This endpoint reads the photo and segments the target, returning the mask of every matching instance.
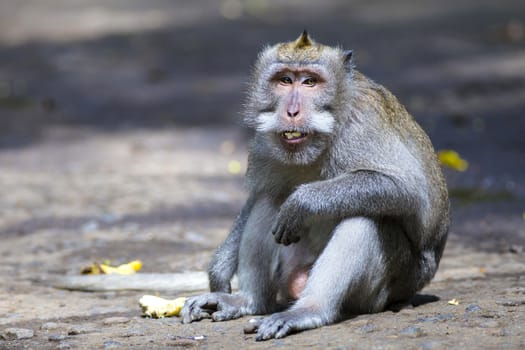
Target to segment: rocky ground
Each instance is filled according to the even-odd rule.
[[[164,1],[34,1],[2,2],[0,10],[0,349],[242,348],[415,349],[519,349],[525,347],[525,21],[525,6],[522,1],[395,2],[377,1],[370,5],[360,1],[302,1],[300,7],[292,1],[202,1],[197,4]],[[306,27],[318,40],[355,49],[358,69],[390,88],[406,105],[429,134],[437,149],[455,149],[471,163],[466,173],[446,170],[453,206],[453,217],[448,244],[436,279],[422,291],[415,305],[400,311],[361,316],[330,326],[259,344],[241,331],[248,318],[224,323],[203,322],[182,326],[177,318],[149,319],[141,317],[138,300],[145,292],[116,292],[92,293],[58,290],[51,286],[53,278],[77,274],[84,265],[109,259],[116,263],[142,259],[144,272],[178,272],[204,270],[214,248],[223,240],[244,199],[241,177],[246,165],[247,134],[238,126],[242,90],[252,61],[263,43],[292,39]]]

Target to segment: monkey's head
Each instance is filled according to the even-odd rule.
[[[254,146],[270,151],[271,156],[287,164],[304,165],[314,162],[325,150],[338,123],[336,111],[339,107],[337,101],[342,100],[337,98],[345,89],[351,75],[351,52],[315,43],[305,30],[294,42],[282,43],[265,48],[260,54],[256,63],[246,106],[246,115],[245,120],[248,126],[254,128],[259,137],[255,141],[264,144]]]

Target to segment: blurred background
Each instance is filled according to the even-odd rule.
[[[5,0],[0,3],[0,156],[4,168],[24,159],[33,171],[51,164],[59,170],[63,154],[57,150],[71,146],[71,139],[99,134],[117,138],[127,133],[138,135],[161,131],[180,139],[189,130],[205,130],[187,143],[174,143],[172,152],[208,145],[233,151],[232,145],[213,141],[214,130],[238,141],[240,152],[245,152],[245,139],[239,126],[242,118],[240,111],[247,77],[258,52],[265,44],[292,40],[306,28],[317,41],[354,50],[355,63],[358,69],[395,93],[429,134],[436,149],[454,149],[471,164],[466,172],[446,171],[452,195],[461,217],[485,218],[481,226],[492,223],[491,215],[502,215],[499,222],[513,222],[508,234],[515,234],[517,226],[523,227],[525,188],[525,3],[521,0],[388,1],[338,0],[207,0],[193,1],[149,0]],[[94,146],[73,154],[77,160],[104,155],[104,150]],[[42,157],[41,146],[54,143],[57,155]],[[138,152],[144,146],[133,144],[132,149]],[[499,227],[492,234],[501,234]]]

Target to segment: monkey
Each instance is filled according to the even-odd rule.
[[[429,137],[390,91],[365,76],[355,68],[351,51],[318,43],[305,31],[296,40],[265,47],[258,57],[252,75],[244,110],[245,123],[254,133],[249,149],[245,182],[248,198],[225,241],[214,254],[208,270],[210,292],[189,298],[181,312],[182,324],[208,318],[218,322],[248,315],[267,315],[256,320],[247,333],[256,333],[256,341],[272,339],[338,322],[354,315],[380,312],[392,305],[406,303],[434,277],[445,247],[450,219],[447,186]],[[239,283],[239,289],[232,293],[230,281],[236,273]]]

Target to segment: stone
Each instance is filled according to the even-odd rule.
[[[55,322],[46,322],[41,325],[41,330],[57,330],[55,329],[59,328],[59,324]]]
[[[495,320],[488,320],[479,324],[479,327],[486,328],[496,328],[500,327],[500,322],[499,322]]]
[[[504,306],[516,306],[525,305],[525,298],[521,298],[517,299],[512,299],[496,300],[496,304]]]
[[[361,327],[359,327],[359,330],[363,333],[370,333],[379,330],[379,328],[375,325],[371,323],[369,323]]]
[[[69,343],[65,342],[60,342],[58,346],[57,347],[58,350],[67,350],[71,349],[71,345]]]
[[[2,338],[6,340],[16,340],[29,339],[33,337],[35,332],[31,329],[17,328],[8,328],[4,330],[2,334]]]
[[[475,304],[471,304],[465,308],[465,312],[468,313],[472,313],[481,311],[482,309],[481,307]]]
[[[440,322],[450,320],[454,318],[454,315],[452,314],[439,314],[434,316],[422,317],[417,319],[417,322],[432,323]]]
[[[145,334],[145,333],[144,329],[140,328],[132,328],[122,335],[123,337],[127,337],[144,336]]]
[[[103,324],[106,325],[120,324],[127,323],[131,321],[131,319],[127,317],[110,317],[103,320]]]
[[[426,334],[421,328],[414,326],[410,326],[406,328],[405,328],[399,332],[401,333],[399,334],[410,337],[415,338],[421,337],[426,335]]]
[[[62,341],[66,339],[67,339],[67,335],[63,334],[50,334],[48,338],[49,341],[58,341],[56,342]]]
[[[109,339],[111,340],[108,340],[104,341],[103,345],[103,349],[106,350],[113,349],[117,349],[122,347],[122,343]]]
[[[90,333],[95,331],[95,330],[92,326],[80,325],[73,325],[71,326],[70,326],[67,333],[69,334],[67,335],[76,335]]]

